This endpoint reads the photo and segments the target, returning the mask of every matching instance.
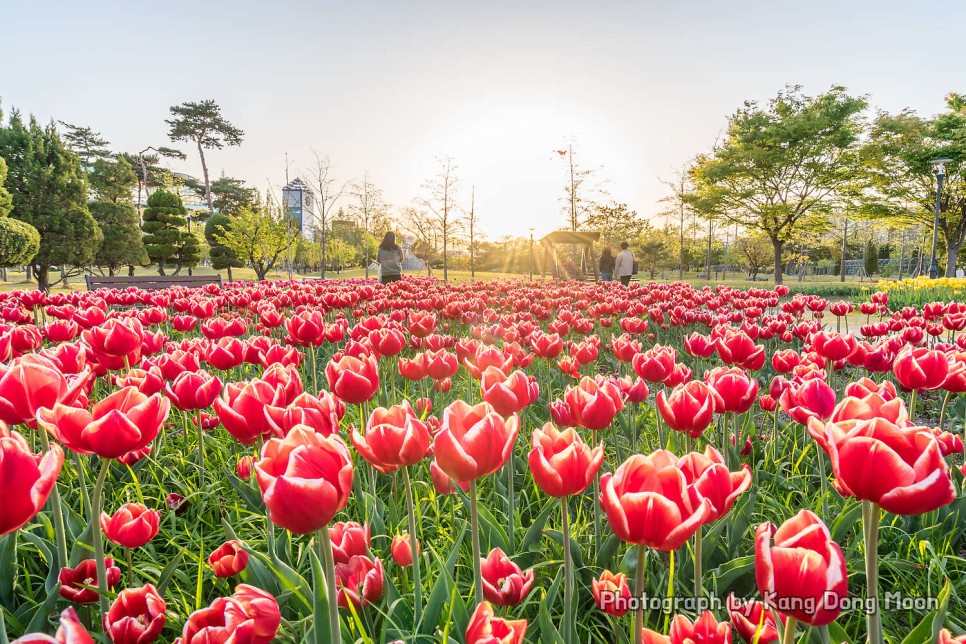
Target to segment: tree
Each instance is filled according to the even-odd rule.
[[[342,239],[335,237],[329,237],[326,242],[327,247],[325,252],[327,260],[340,269],[354,260],[355,256],[355,248],[348,242]]]
[[[966,96],[953,93],[946,97],[948,111],[932,119],[924,119],[907,110],[895,115],[879,113],[871,129],[868,143],[863,149],[863,161],[870,188],[863,205],[863,215],[904,227],[913,224],[923,224],[931,230],[934,222],[937,184],[933,161],[942,157],[953,160],[944,165],[944,180],[938,230],[944,242],[946,253],[945,276],[955,276],[959,253],[966,239]]]
[[[219,213],[231,215],[238,212],[242,206],[254,204],[258,198],[256,190],[245,185],[243,180],[232,177],[223,176],[211,182],[210,188],[214,210]],[[193,178],[186,178],[184,181],[185,187],[204,199],[206,195],[204,183]]]
[[[225,228],[223,233],[214,233],[215,238],[224,246],[236,254],[238,258],[250,265],[255,272],[258,280],[264,280],[267,275],[286,254],[293,241],[293,237],[290,223],[280,207],[269,200],[257,207],[243,206]]]
[[[4,160],[0,156],[0,268],[3,272],[3,279],[6,280],[5,268],[9,267],[21,266],[30,262],[36,255],[39,250],[40,238],[39,233],[30,225],[18,220],[6,217],[13,207],[12,196],[3,186],[7,173],[7,168]]]
[[[585,223],[585,229],[602,233],[599,242],[601,248],[618,249],[621,242],[637,240],[650,225],[638,215],[636,211],[630,210],[626,204],[617,203],[597,204],[588,213]]]
[[[372,182],[367,172],[361,179],[352,186],[352,193],[357,201],[350,207],[350,211],[356,220],[362,233],[367,236],[384,228],[388,228],[387,224],[388,206],[383,198],[383,191]],[[368,251],[369,246],[363,248],[366,252],[365,258],[366,278],[369,274],[369,267],[371,255]]]
[[[138,180],[137,189],[137,197],[135,202],[139,221],[142,217],[142,194],[150,195],[150,188],[166,188],[171,186],[170,177],[170,171],[158,165],[161,158],[172,158],[182,160],[186,160],[186,155],[178,150],[161,146],[157,148],[150,146],[137,153],[121,153],[120,156],[130,163],[134,169]]]
[[[878,273],[878,250],[871,236],[866,243],[864,253],[864,267],[866,275],[871,278]]]
[[[440,254],[442,246],[441,241],[442,237],[438,220],[430,216],[426,211],[413,206],[408,206],[401,209],[399,221],[403,229],[411,239],[410,252],[425,263],[428,276],[432,274],[432,263]]]
[[[88,166],[98,159],[106,159],[112,156],[108,148],[109,142],[98,133],[87,127],[83,127],[59,121],[65,129],[63,138],[68,147],[78,155],[84,165]]]
[[[462,225],[457,202],[459,186],[459,179],[457,172],[457,167],[450,156],[434,157],[438,165],[438,171],[435,176],[422,185],[425,195],[417,201],[428,210],[431,215],[437,222],[442,239],[443,277],[444,281],[448,281],[449,249],[450,240],[456,235]]]
[[[315,165],[306,171],[315,200],[316,227],[314,231],[320,243],[321,255],[320,277],[324,279],[327,261],[326,257],[328,248],[327,239],[332,211],[338,201],[350,185],[350,181],[337,181],[332,172],[333,167],[328,156],[323,156],[314,150]]]
[[[61,279],[77,274],[92,262],[103,238],[102,233],[87,207],[88,186],[78,157],[66,147],[52,123],[43,128],[33,117],[25,124],[18,112],[12,111],[6,126],[0,126],[0,156],[6,160],[8,168],[6,187],[12,195],[12,208],[9,216],[32,226],[40,235],[40,247],[33,261],[38,288],[47,292],[51,285],[49,275],[51,266],[74,266],[74,271],[62,271]]]
[[[101,244],[94,261],[95,265],[106,267],[112,277],[123,266],[145,265],[150,261],[144,248],[139,218],[133,202],[132,191],[137,182],[137,176],[129,162],[122,157],[114,158],[98,158],[93,164],[89,177],[91,192],[94,198],[88,205],[91,213],[103,233],[106,243]]]
[[[583,168],[575,157],[574,142],[570,141],[566,149],[556,151],[558,156],[567,160],[567,171],[563,201],[563,213],[566,218],[569,230],[576,231],[582,228],[585,219],[597,206],[599,201],[606,197],[606,193],[596,180],[596,173],[599,168]]]
[[[736,250],[740,253],[742,262],[749,272],[750,276],[753,280],[757,277],[758,273],[767,266],[772,257],[772,249],[770,240],[765,234],[760,234],[746,235],[738,238],[735,244]]]
[[[230,224],[233,218],[218,212],[207,221],[204,230],[205,238],[209,246],[209,257],[212,267],[217,270],[227,269],[228,281],[233,281],[232,268],[244,268],[244,263],[234,251],[220,242],[219,237],[225,234],[226,229]]]
[[[475,279],[476,253],[478,249],[477,233],[478,223],[478,218],[475,212],[475,186],[471,186],[471,198],[470,209],[466,216],[466,225],[469,233],[468,248],[470,255],[469,259],[470,275],[471,279]]]
[[[781,92],[763,108],[749,101],[730,118],[727,136],[710,154],[700,156],[689,171],[696,187],[690,201],[702,212],[722,216],[748,229],[757,229],[768,235],[773,247],[775,283],[782,282],[782,251],[785,244],[797,232],[804,229],[821,230],[827,225],[826,215],[854,176],[858,165],[857,143],[861,128],[860,115],[867,105],[864,98],[849,96],[841,86],[815,97],[804,96],[797,86]]]
[[[200,102],[187,102],[169,108],[174,118],[165,121],[170,127],[168,135],[172,141],[189,141],[194,143],[197,147],[202,166],[206,200],[209,214],[214,214],[214,205],[208,169],[204,153],[206,149],[222,149],[225,145],[232,146],[241,145],[245,132],[235,127],[222,116],[221,109],[214,100],[205,100]]]
[[[144,212],[143,232],[145,233],[143,243],[150,261],[158,264],[158,273],[165,276],[165,265],[171,263],[175,264],[176,268],[173,274],[177,275],[183,266],[194,266],[199,263],[201,256],[200,245],[196,237],[185,230],[187,212],[178,195],[162,190],[158,190],[151,194]]]

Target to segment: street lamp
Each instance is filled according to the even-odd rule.
[[[941,196],[944,173],[944,164],[954,161],[949,158],[940,158],[931,162],[935,170],[937,181],[937,192],[935,212],[931,262],[930,269],[930,278],[935,280],[938,276],[937,255],[938,229],[941,206]]]

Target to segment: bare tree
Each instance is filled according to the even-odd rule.
[[[438,221],[425,211],[413,206],[408,206],[401,209],[400,213],[399,222],[403,229],[412,239],[411,252],[425,263],[427,271],[427,276],[432,276],[431,262],[439,255],[442,235]]]
[[[438,167],[437,175],[422,185],[425,195],[416,202],[425,207],[438,222],[443,244],[443,259],[444,281],[448,281],[449,242],[458,231],[463,223],[457,201],[459,187],[458,168],[451,157],[446,155],[435,157]]]
[[[324,279],[326,275],[326,239],[328,231],[330,214],[338,201],[351,184],[350,180],[340,182],[333,175],[332,171],[333,167],[328,156],[321,155],[313,149],[313,153],[315,160],[314,166],[305,171],[306,176],[310,177],[309,183],[315,198],[317,221],[317,233],[322,251],[320,277]]]
[[[471,193],[470,208],[466,216],[466,224],[468,229],[469,239],[470,267],[470,275],[471,279],[475,279],[475,258],[477,247],[477,234],[478,218],[475,212],[475,186],[471,186]]]
[[[570,141],[565,149],[556,150],[557,155],[567,161],[567,169],[566,182],[564,188],[563,211],[571,231],[576,231],[580,229],[588,216],[608,194],[601,182],[596,179],[597,172],[600,168],[585,168],[581,166],[575,157],[574,141]]]
[[[694,190],[690,182],[690,178],[686,167],[676,171],[672,179],[660,179],[663,183],[671,189],[672,193],[659,201],[667,204],[667,208],[663,214],[669,218],[674,217],[678,220],[679,250],[678,280],[683,280],[685,248],[686,217],[692,213],[686,196]]]
[[[377,187],[372,181],[367,171],[361,179],[354,183],[351,188],[352,194],[356,201],[350,208],[350,211],[356,219],[365,236],[371,235],[374,230],[379,230],[386,227],[388,211],[388,204],[384,201],[382,188]],[[366,277],[369,278],[369,265],[371,260],[368,243],[365,243],[365,253]]]

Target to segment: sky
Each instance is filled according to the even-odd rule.
[[[573,141],[578,163],[597,170],[611,198],[658,222],[667,180],[697,154],[709,150],[724,131],[728,117],[747,100],[766,101],[791,83],[812,95],[841,84],[887,112],[909,108],[928,116],[943,110],[945,93],[966,90],[965,1],[937,0],[924,4],[893,0],[727,1],[467,2],[463,1],[191,0],[142,1],[6,0],[0,4],[0,97],[3,107],[93,128],[110,141],[113,149],[135,152],[149,146],[169,145],[165,121],[171,105],[214,98],[226,118],[246,132],[242,146],[207,153],[210,172],[240,177],[263,191],[284,185],[287,154],[289,178],[307,173],[316,153],[329,156],[336,176],[350,181],[367,173],[394,207],[410,205],[436,170],[435,156],[449,155],[458,166],[462,203],[468,207],[471,186],[475,188],[475,211],[486,236],[543,234],[566,224],[561,210],[567,160],[553,152]],[[201,177],[200,161],[188,143],[179,145],[189,158],[171,168]]]

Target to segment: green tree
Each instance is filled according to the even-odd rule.
[[[159,275],[165,275],[165,264],[175,264],[176,268],[173,274],[177,275],[183,266],[197,266],[201,257],[201,249],[197,238],[186,230],[186,211],[178,195],[159,189],[149,197],[143,216],[144,246],[150,261],[158,264]]]
[[[735,247],[740,256],[739,260],[748,270],[752,279],[756,278],[760,271],[764,269],[772,258],[772,249],[770,240],[766,235],[759,233],[751,235],[744,235],[735,242]]]
[[[863,214],[902,227],[923,223],[931,231],[934,222],[937,184],[934,161],[941,158],[952,159],[944,165],[944,181],[938,230],[946,249],[946,277],[954,276],[960,251],[966,239],[966,95],[951,93],[946,97],[947,111],[932,119],[922,118],[909,110],[893,115],[883,113],[878,115],[872,126],[867,144],[863,149],[863,161],[870,188],[863,203]]]
[[[663,232],[654,228],[649,222],[639,220],[640,224],[639,230],[636,236],[632,238],[632,249],[640,267],[648,272],[652,281],[658,271],[671,266],[674,262],[668,236]]]
[[[165,121],[169,126],[169,138],[173,141],[192,141],[197,147],[202,166],[205,193],[209,214],[213,213],[215,209],[210,178],[205,156],[205,149],[222,149],[225,145],[232,146],[241,145],[245,132],[235,127],[222,116],[220,106],[213,100],[205,100],[200,102],[186,102],[170,108],[173,118]]]
[[[862,129],[861,114],[866,106],[865,98],[849,96],[841,86],[815,97],[804,96],[797,86],[784,90],[765,107],[749,101],[729,119],[727,137],[709,154],[700,156],[689,171],[696,187],[690,200],[700,212],[727,218],[750,230],[757,229],[766,234],[772,242],[776,285],[782,282],[782,249],[799,230],[821,230],[827,226],[827,215],[853,179],[858,165],[857,142]]]
[[[88,204],[91,213],[101,229],[107,243],[102,243],[95,258],[94,264],[107,268],[110,275],[115,275],[122,266],[146,265],[150,261],[145,250],[138,216],[133,199],[133,191],[138,181],[137,175],[129,162],[123,156],[112,158],[98,158],[93,164],[89,177],[91,192],[95,198]]]
[[[356,253],[355,248],[348,241],[334,237],[329,237],[326,241],[326,261],[328,261],[340,269],[348,265],[355,259]]]
[[[636,211],[630,210],[626,204],[620,203],[612,203],[608,204],[597,204],[588,211],[583,227],[584,230],[601,232],[599,243],[600,248],[610,248],[616,252],[623,241],[631,242],[638,239],[650,227],[648,223],[640,217]]]
[[[7,216],[13,206],[11,194],[3,186],[7,173],[7,168],[4,160],[0,157],[0,269],[27,264],[34,258],[39,250],[40,237],[38,232],[30,225]]]
[[[258,280],[264,280],[267,275],[285,255],[295,239],[295,234],[281,208],[269,201],[257,207],[243,206],[221,233],[215,233],[215,237],[221,244],[235,253],[237,257],[249,264],[255,272]]]
[[[61,279],[77,274],[92,262],[104,236],[87,208],[88,186],[78,157],[66,147],[53,124],[42,127],[32,116],[26,124],[17,111],[12,111],[6,126],[0,126],[0,156],[6,160],[8,168],[6,186],[12,196],[11,217],[31,225],[40,234],[40,247],[33,261],[38,288],[47,292],[50,287],[50,267],[59,265],[75,267],[72,271],[62,271]]]
[[[878,273],[878,251],[874,242],[871,238],[866,241],[864,256],[864,269],[868,277],[872,277]]]
[[[210,218],[206,224],[204,230],[205,237],[209,247],[209,258],[215,270],[227,269],[228,281],[233,281],[232,268],[244,268],[244,263],[235,252],[220,242],[218,237],[225,234],[226,227],[230,225],[232,218],[225,214],[217,213]]]
[[[108,148],[109,142],[99,133],[88,127],[83,127],[59,121],[65,130],[63,138],[68,147],[78,155],[84,165],[88,166],[98,159],[110,158],[111,154]]]

